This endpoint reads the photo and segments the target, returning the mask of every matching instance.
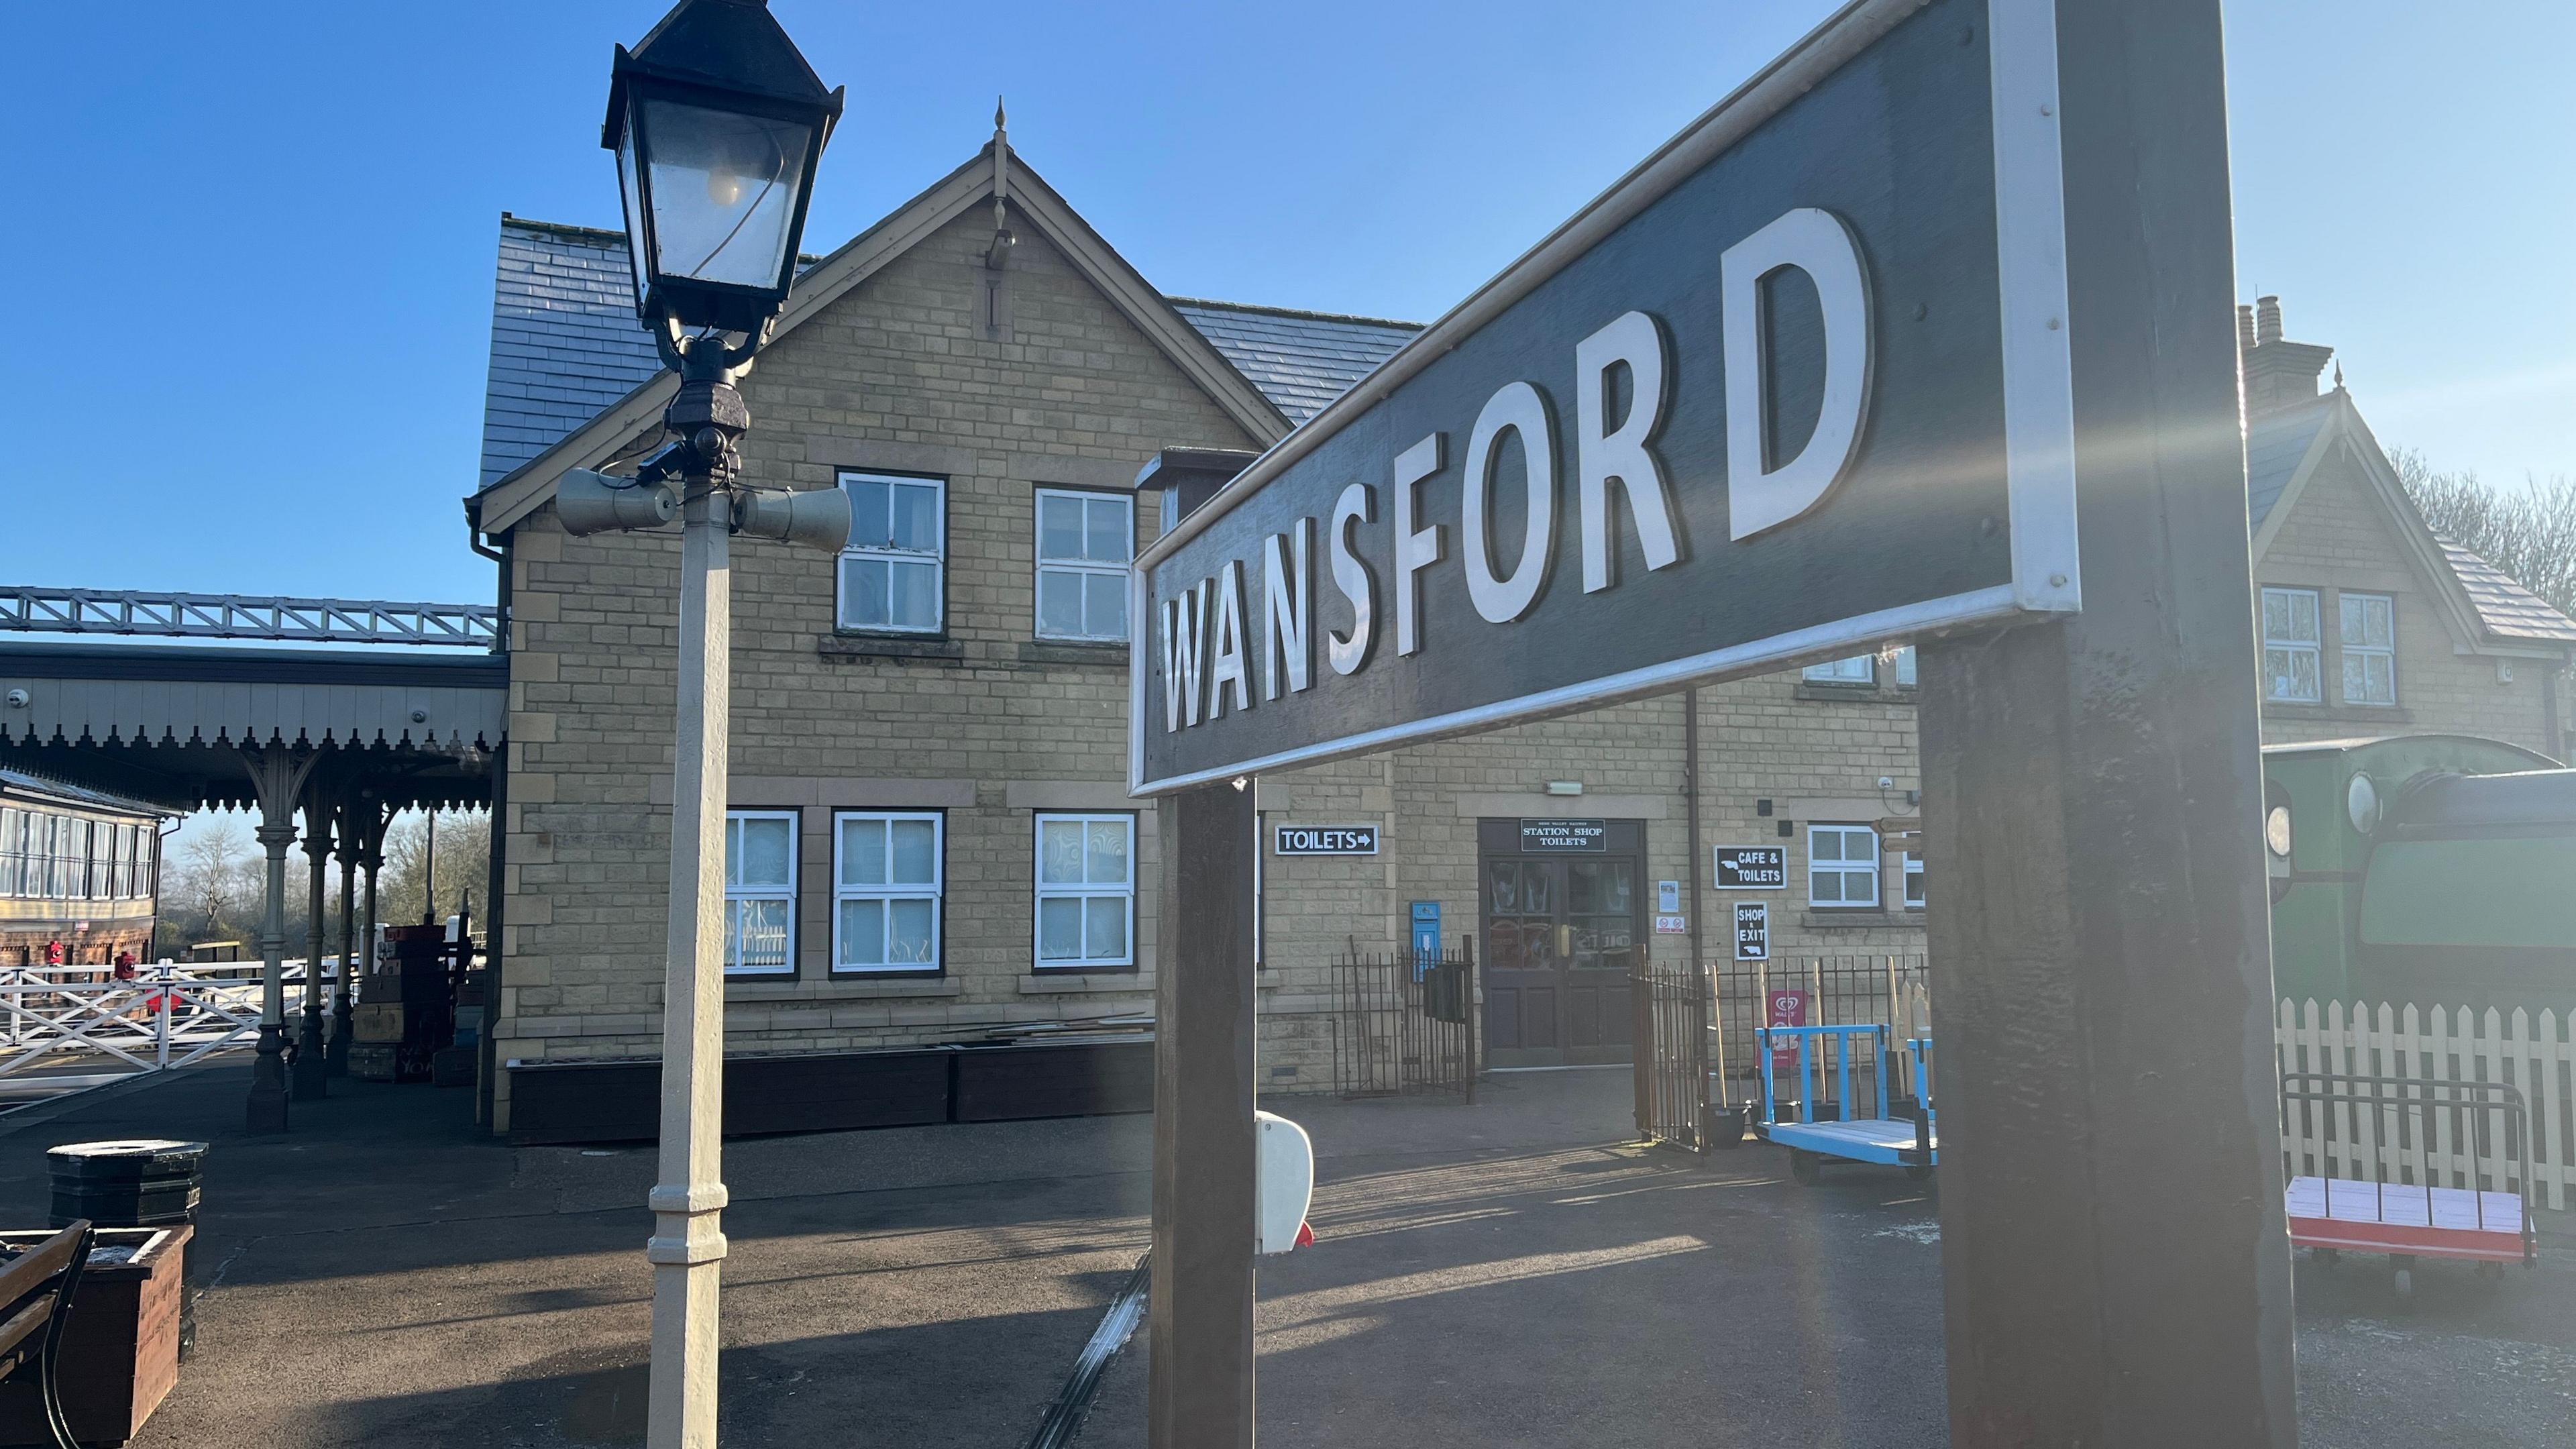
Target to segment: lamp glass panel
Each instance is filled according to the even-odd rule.
[[[645,253],[642,197],[638,183],[635,154],[636,126],[631,115],[623,128],[617,151],[617,156],[633,283],[641,307],[649,275],[649,263]]]
[[[651,98],[643,102],[657,270],[665,276],[764,289],[780,287],[811,131],[808,125]]]

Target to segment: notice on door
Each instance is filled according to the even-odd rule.
[[[1524,819],[1520,823],[1520,840],[1522,851],[1530,853],[1601,852],[1607,849],[1607,821],[1595,819]]]
[[[1768,904],[1763,902],[1736,902],[1733,907],[1734,935],[1734,959],[1740,961],[1765,961],[1769,959],[1768,938]]]
[[[1786,848],[1774,846],[1718,846],[1714,848],[1716,885],[1719,890],[1754,890],[1785,889],[1787,875]]]

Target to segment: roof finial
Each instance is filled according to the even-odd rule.
[[[1010,249],[1016,240],[1008,229],[1007,204],[1010,193],[1010,151],[1006,130],[1006,116],[1002,97],[997,94],[992,155],[993,160],[992,201],[995,238],[985,257],[985,265],[996,272],[1003,270]]]
[[[2343,370],[2338,358],[2334,365],[2334,385],[2337,392],[2345,389],[2345,382]]]

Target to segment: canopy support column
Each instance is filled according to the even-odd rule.
[[[322,1099],[328,1095],[327,1070],[322,1038],[322,973],[326,942],[328,891],[327,866],[332,847],[334,809],[327,802],[327,790],[310,781],[301,806],[305,824],[304,848],[309,864],[308,900],[309,930],[301,1016],[291,1077],[292,1095],[299,1100]]]
[[[285,933],[286,852],[295,837],[293,817],[297,797],[319,754],[282,744],[243,748],[242,759],[258,798],[262,819],[254,834],[266,854],[261,944],[263,967],[262,1010],[246,1119],[247,1131],[280,1133],[288,1129],[288,1093],[284,1060],[284,996],[282,968]]]
[[[348,1051],[353,1020],[350,997],[356,966],[355,878],[363,834],[361,812],[371,811],[374,805],[354,789],[342,799],[337,813],[338,861],[340,868],[339,906],[341,923],[338,971],[333,985],[331,1026],[324,1052],[326,1077],[346,1077],[348,1070]]]

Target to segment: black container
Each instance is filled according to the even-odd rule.
[[[201,1170],[207,1143],[141,1139],[67,1144],[47,1150],[52,1192],[50,1226],[59,1228],[84,1218],[100,1227],[160,1228],[195,1223],[201,1192]],[[194,1253],[183,1262],[179,1351],[182,1360],[192,1356],[195,1333]]]

